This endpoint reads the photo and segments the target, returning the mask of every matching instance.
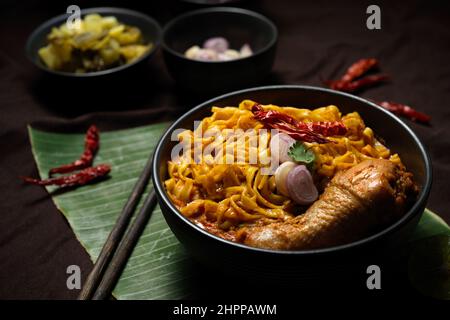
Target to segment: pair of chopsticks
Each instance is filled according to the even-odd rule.
[[[123,270],[129,257],[150,217],[156,204],[156,198],[154,190],[149,193],[144,202],[133,223],[127,231],[128,226],[135,210],[151,176],[152,163],[153,163],[151,155],[132,191],[132,192],[108,237],[78,297],[79,300],[103,300],[109,298],[114,287]]]

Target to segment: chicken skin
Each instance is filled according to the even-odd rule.
[[[412,179],[412,174],[405,171],[390,161],[377,159],[364,161],[346,171],[338,173],[332,180],[318,200],[303,214],[284,222],[278,222],[256,227],[249,227],[243,230],[239,238],[241,242],[254,247],[282,250],[295,250],[324,248],[348,243],[363,238],[375,230],[396,220],[406,211],[409,199],[414,198],[417,188]]]

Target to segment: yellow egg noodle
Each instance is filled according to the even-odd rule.
[[[270,157],[270,131],[245,139],[234,139],[230,142],[227,136],[229,131],[254,129],[259,130],[263,128],[263,124],[253,118],[252,106],[256,103],[250,100],[244,100],[236,107],[212,107],[212,115],[203,119],[195,130],[184,130],[178,136],[179,141],[194,147],[194,142],[199,140],[202,148],[214,147],[219,143],[225,152],[199,157],[196,162],[192,161],[193,153],[172,159],[168,164],[169,179],[165,180],[165,187],[171,199],[184,215],[199,222],[211,222],[223,230],[237,229],[244,223],[253,223],[259,220],[282,220],[303,212],[295,212],[295,205],[290,199],[277,192],[274,175],[262,174],[261,170],[267,165],[265,158]],[[314,176],[329,181],[338,171],[347,169],[367,159],[377,158],[388,159],[400,165],[401,161],[397,154],[391,155],[390,150],[379,142],[374,136],[373,130],[366,126],[358,113],[354,112],[342,116],[337,106],[331,105],[312,110],[272,105],[262,105],[265,110],[273,110],[287,114],[298,121],[342,121],[347,128],[346,136],[327,137],[331,142],[325,144],[305,143],[315,154]],[[195,140],[198,130],[204,132],[211,130],[222,133],[226,137],[222,139],[212,136],[203,136]],[[251,165],[248,160],[253,150],[258,156],[258,161]],[[245,151],[244,156],[236,154],[236,145]],[[252,143],[251,139],[257,139],[259,144]]]

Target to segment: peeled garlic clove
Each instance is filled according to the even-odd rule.
[[[216,61],[218,60],[218,56],[216,52],[212,50],[208,49],[200,49],[197,53],[194,59],[204,61]]]
[[[186,50],[184,56],[190,59],[196,59],[196,57],[199,51],[201,50],[199,46],[193,46]]]
[[[240,50],[240,54],[242,58],[245,57],[251,56],[253,53],[253,52],[249,44],[247,44],[247,43],[243,45]]]
[[[240,55],[238,51],[231,49],[227,50],[223,53],[226,55],[231,59],[239,59],[240,57]]]
[[[221,61],[229,61],[234,59],[236,58],[229,57],[231,56],[224,54],[226,53],[219,53],[218,56],[218,60]]]

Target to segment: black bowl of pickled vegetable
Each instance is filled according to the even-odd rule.
[[[276,26],[267,18],[258,13],[240,8],[219,7],[192,11],[184,14],[171,21],[164,27],[162,43],[164,57],[168,70],[179,86],[189,92],[196,94],[215,94],[250,86],[263,81],[271,71],[275,57],[278,34]]]
[[[290,285],[312,281],[312,286],[329,285],[329,279],[354,279],[359,287],[365,288],[366,268],[372,264],[396,263],[402,258],[406,244],[422,215],[430,192],[432,179],[432,167],[430,158],[423,144],[412,130],[396,116],[367,100],[345,93],[323,88],[304,86],[282,85],[245,89],[216,97],[197,106],[176,120],[163,135],[154,152],[152,175],[154,188],[163,214],[171,229],[180,241],[195,258],[213,270],[220,270],[235,277],[260,280],[264,283],[273,283]],[[169,176],[170,169],[168,165],[177,142],[173,135],[180,129],[192,130],[195,121],[211,116],[211,107],[222,107],[237,106],[241,101],[249,99],[265,105],[270,104],[281,106],[307,107],[313,109],[329,105],[338,106],[342,114],[357,112],[378,138],[399,155],[408,170],[412,173],[420,191],[403,215],[395,221],[365,236],[344,244],[312,249],[278,250],[250,246],[243,243],[229,240],[209,232],[205,226],[194,223],[178,209],[165,184]],[[336,198],[333,206],[340,210],[348,207],[342,206],[340,200]],[[388,211],[383,205],[377,206],[373,210],[382,213]]]
[[[108,75],[137,66],[145,61],[155,52],[159,45],[161,32],[159,24],[152,18],[139,12],[121,8],[105,8],[93,8],[80,10],[80,20],[69,19],[70,14],[64,14],[53,18],[43,23],[30,35],[26,44],[26,53],[31,62],[44,71],[56,75],[81,78]]]

